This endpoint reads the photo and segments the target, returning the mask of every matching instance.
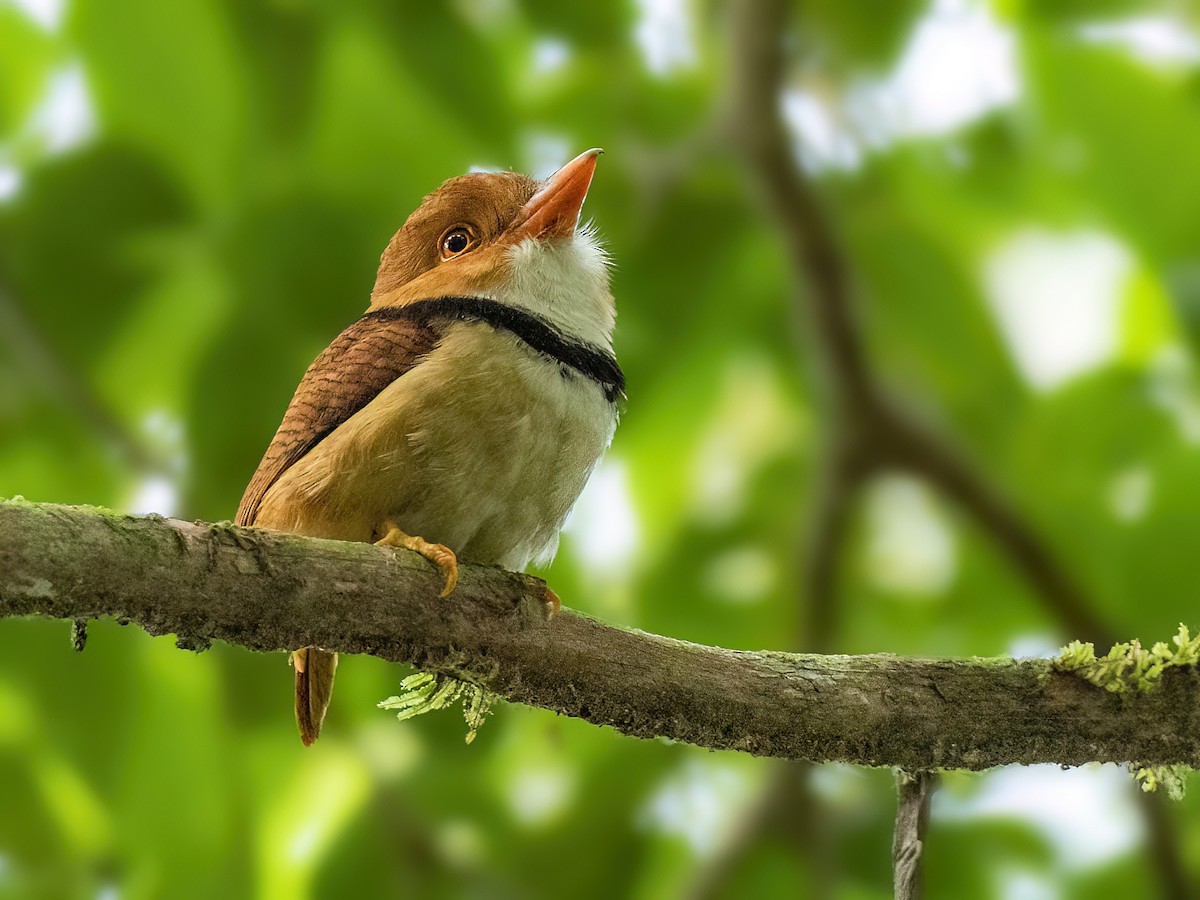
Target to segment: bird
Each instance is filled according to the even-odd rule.
[[[414,550],[437,567],[444,599],[456,587],[459,559],[517,570],[550,561],[557,549],[560,529],[598,461],[611,443],[625,395],[625,378],[612,350],[616,315],[608,257],[592,226],[579,221],[601,149],[582,152],[544,181],[514,172],[474,172],[449,179],[424,199],[385,246],[366,311],[335,338],[306,370],[239,504],[236,525]],[[338,654],[318,647],[293,650],[296,719],[303,744],[311,745],[320,734],[332,692]]]

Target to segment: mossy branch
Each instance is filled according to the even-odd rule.
[[[264,652],[313,645],[413,664],[424,670],[461,679],[499,697],[578,717],[642,738],[660,737],[765,756],[900,767],[912,771],[940,768],[981,769],[1008,763],[1136,761],[1140,766],[1200,765],[1200,676],[1193,665],[1166,666],[1151,691],[1117,693],[1099,688],[1049,660],[898,658],[890,655],[832,656],[727,650],[607,625],[565,608],[552,618],[543,581],[489,567],[466,566],[452,598],[439,600],[440,576],[424,559],[412,553],[213,524],[120,515],[94,508],[0,501],[0,616],[50,615],[72,621],[109,616],[136,623],[152,634],[175,634],[181,647],[202,648],[215,639]]]
[[[1193,637],[1185,624],[1181,624],[1172,641],[1173,647],[1165,642],[1157,642],[1148,650],[1137,640],[1115,644],[1104,657],[1096,657],[1094,644],[1074,641],[1064,647],[1055,664],[1059,670],[1073,673],[1112,693],[1143,692],[1152,690],[1168,670],[1175,669],[1194,670],[1200,663],[1200,634]],[[1181,765],[1143,765],[1134,762],[1131,766],[1135,778],[1144,792],[1153,793],[1161,788],[1173,799],[1182,799],[1190,767]]]

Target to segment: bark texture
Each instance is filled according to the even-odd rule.
[[[565,609],[552,617],[543,581],[490,567],[464,566],[454,596],[440,600],[441,574],[416,553],[205,523],[120,515],[100,509],[14,501],[0,502],[0,616],[50,616],[73,620],[110,616],[136,623],[153,635],[174,634],[184,648],[202,649],[215,639],[264,652],[314,645],[346,653],[369,654],[470,680],[514,702],[540,706],[643,738],[663,737],[709,747],[784,758],[895,766],[912,771],[940,768],[982,769],[1009,763],[1137,762],[1200,766],[1200,676],[1192,668],[1169,671],[1155,690],[1138,695],[1108,693],[1044,660],[903,658],[887,655],[840,656],[721,649],[613,626]]]

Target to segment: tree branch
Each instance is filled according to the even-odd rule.
[[[785,60],[781,41],[788,27],[789,9],[783,0],[741,0],[731,6],[729,34],[732,52],[725,109],[725,131],[730,145],[741,158],[763,204],[781,235],[798,284],[807,285],[809,303],[803,312],[810,316],[818,351],[826,365],[827,385],[839,412],[853,412],[874,401],[877,391],[853,314],[853,279],[816,193],[795,165],[791,143],[780,109]]]
[[[1172,670],[1155,691],[1134,697],[1111,694],[1055,669],[1051,660],[907,659],[887,655],[831,656],[726,650],[611,626],[565,609],[552,618],[543,581],[489,567],[465,566],[454,597],[439,601],[440,575],[417,554],[256,530],[14,500],[0,503],[0,616],[46,615],[73,620],[109,616],[137,623],[154,635],[174,633],[182,645],[196,648],[218,639],[261,652],[316,645],[347,653],[365,653],[470,680],[512,701],[546,708],[644,738],[660,737],[756,755],[920,769],[947,768],[981,769],[1008,763],[1116,761],[1200,766],[1200,673]]]
[[[924,883],[922,861],[926,828],[928,823],[932,793],[936,775],[930,772],[910,773],[901,771],[896,773],[897,787],[897,810],[893,841],[893,884],[895,900],[920,900],[924,895]]]

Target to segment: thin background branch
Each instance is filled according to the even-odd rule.
[[[164,460],[131,432],[112,412],[79,374],[45,338],[41,331],[29,318],[14,295],[0,284],[0,342],[27,376],[27,383],[39,387],[73,413],[99,438],[115,450],[124,464],[133,471],[143,474],[167,473],[168,467]]]
[[[936,774],[929,772],[906,773],[901,771],[896,774],[898,800],[893,842],[893,871],[894,897],[898,900],[920,900],[924,895],[923,858],[924,844]]]

